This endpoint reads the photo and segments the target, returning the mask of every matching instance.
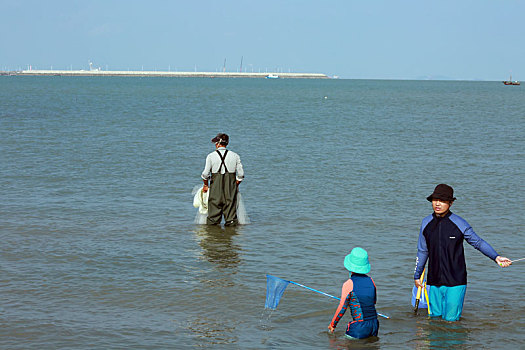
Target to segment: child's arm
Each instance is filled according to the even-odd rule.
[[[348,297],[350,293],[353,289],[353,283],[351,279],[348,279],[343,285],[341,295],[340,302],[338,307],[328,328],[331,333],[335,330],[337,324],[344,314],[347,308],[349,301]]]

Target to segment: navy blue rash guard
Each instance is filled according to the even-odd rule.
[[[429,260],[429,264],[427,278],[427,284],[435,286],[454,286],[467,284],[467,275],[463,245],[464,240],[488,257],[493,260],[498,256],[497,252],[486,242],[477,235],[467,221],[455,214],[450,212],[443,217],[436,216],[435,213],[424,218],[422,222],[418,242],[418,248],[414,278],[419,280],[427,260]]]

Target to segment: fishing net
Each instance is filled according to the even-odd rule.
[[[249,224],[250,224],[250,220],[245,208],[243,198],[240,192],[238,192],[237,197],[237,213],[238,223],[242,225]]]
[[[192,191],[192,195],[194,196],[193,203],[194,207],[199,209],[197,212],[194,220],[195,224],[206,224],[207,214],[208,213],[207,209],[207,205],[208,195],[204,196],[202,190],[202,185],[200,186],[195,186]]]
[[[265,308],[272,309],[276,309],[277,306],[286,288],[290,282],[270,275],[266,275],[267,277],[267,291],[266,295]]]
[[[196,215],[193,223],[203,225],[207,223],[207,214],[203,214],[199,212],[198,211]]]
[[[422,290],[421,292],[420,299],[418,307],[423,309],[428,307],[426,297],[424,291]],[[413,286],[412,295],[412,306],[414,306],[415,308],[417,293],[417,287]],[[427,292],[429,291],[429,286],[426,286]]]
[[[194,196],[193,204],[195,208],[198,208],[194,221],[195,224],[207,224],[208,207],[207,209],[208,193],[202,193],[202,186],[195,186],[192,191],[192,195]],[[238,192],[237,199],[237,213],[238,223],[242,225],[250,224],[250,219],[247,213],[244,203],[243,198],[240,192]]]

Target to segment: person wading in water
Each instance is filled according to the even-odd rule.
[[[220,224],[223,216],[224,216],[226,226],[233,226],[238,223],[237,212],[237,202],[238,186],[244,178],[244,173],[242,164],[238,154],[225,148],[229,142],[229,135],[220,133],[211,140],[215,144],[216,150],[207,156],[205,166],[201,176],[204,183],[203,192],[209,192],[208,197],[208,210],[207,225],[214,225]]]
[[[467,284],[467,273],[463,245],[464,240],[468,243],[502,267],[507,267],[512,264],[511,260],[501,256],[485,241],[479,237],[464,219],[451,212],[450,208],[455,200],[453,188],[446,184],[439,184],[435,188],[433,193],[426,199],[432,203],[433,213],[423,219],[420,230],[414,278],[416,287],[423,287],[421,283],[420,278],[426,262],[429,260],[427,283],[430,287],[428,292],[430,313],[431,317],[440,317],[448,321],[458,321],[461,315]]]

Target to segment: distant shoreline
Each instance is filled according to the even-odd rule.
[[[259,73],[237,72],[182,72],[160,71],[112,71],[90,70],[23,70],[21,71],[0,71],[0,75],[19,76],[127,76],[150,77],[175,77],[186,78],[190,77],[211,78],[265,78],[270,75],[277,76],[286,79],[330,79],[327,75],[319,73]]]

